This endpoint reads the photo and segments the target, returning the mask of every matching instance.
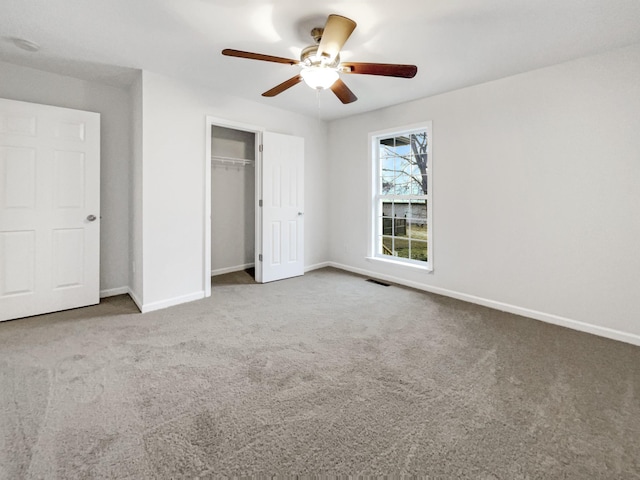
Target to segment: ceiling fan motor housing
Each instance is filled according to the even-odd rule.
[[[329,56],[317,55],[318,45],[312,45],[303,49],[300,56],[300,61],[303,66],[308,67],[318,67],[337,68],[340,63],[340,57],[338,53],[335,58],[331,59]]]
[[[323,32],[324,32],[324,28],[320,27],[316,27],[311,30],[311,35],[314,40],[316,44],[319,44],[322,38]]]

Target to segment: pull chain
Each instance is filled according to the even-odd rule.
[[[317,108],[317,113],[318,121],[320,124],[321,118],[321,114],[320,95],[320,89],[316,89]]]

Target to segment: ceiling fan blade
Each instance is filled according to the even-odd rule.
[[[273,97],[294,86],[302,81],[302,75],[297,75],[271,89],[263,93],[262,96],[269,97]]]
[[[229,56],[257,60],[293,65],[297,65],[300,61],[274,56],[261,54],[230,49],[225,49],[220,52],[224,55]]]
[[[357,96],[353,93],[341,79],[339,79],[330,87],[333,92],[343,104],[351,103],[357,100]]]
[[[356,22],[343,16],[333,14],[328,17],[317,52],[317,54],[327,56],[332,59],[336,57],[356,27]]]
[[[341,67],[346,67],[344,73],[357,74],[362,74],[386,76],[409,78],[413,78],[417,72],[417,66],[413,65],[393,64],[369,63],[348,62],[341,64]]]

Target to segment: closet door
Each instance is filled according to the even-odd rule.
[[[264,283],[304,274],[304,138],[266,132],[263,135],[262,172],[261,178],[262,206],[261,210],[262,220],[261,250],[262,254],[262,278],[258,280]]]

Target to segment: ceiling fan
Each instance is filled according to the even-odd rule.
[[[307,47],[302,50],[299,61],[280,57],[230,49],[222,50],[222,55],[293,65],[301,67],[300,73],[262,94],[266,97],[274,97],[304,80],[311,87],[317,89],[325,89],[330,88],[343,104],[351,103],[357,100],[356,96],[340,78],[340,73],[351,74],[362,74],[408,78],[413,78],[417,72],[417,67],[413,65],[373,63],[341,62],[340,51],[356,27],[356,23],[352,20],[339,15],[332,14],[328,16],[325,26],[312,29],[311,34],[316,44]]]

